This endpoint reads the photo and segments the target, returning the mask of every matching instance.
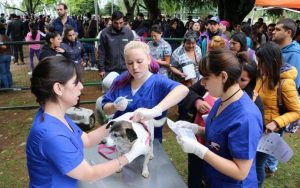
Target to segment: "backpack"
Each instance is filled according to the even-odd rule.
[[[288,111],[287,110],[284,105],[282,98],[282,81],[280,80],[277,91],[277,101],[279,109],[279,111],[280,115],[281,115]],[[295,120],[297,121],[292,122],[285,127],[283,129],[284,132],[289,133],[295,133],[298,129],[300,125],[300,119]]]

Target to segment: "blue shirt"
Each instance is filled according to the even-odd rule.
[[[42,108],[40,108],[35,118],[27,140],[26,150],[27,158],[27,166],[28,168],[30,181],[29,186],[31,188],[46,188],[54,187],[75,188],[77,184],[77,180],[65,175],[68,173],[80,164],[83,160],[83,143],[81,139],[82,132],[66,115],[65,118],[74,132],[73,132],[59,120],[52,116],[46,113],[44,113]]]
[[[152,41],[150,41],[147,43],[150,49],[151,56],[155,59],[158,60],[164,60],[164,57],[167,56],[171,56],[172,52],[172,49],[169,43],[167,42],[162,38],[161,39],[161,40],[156,43],[155,43]],[[164,67],[161,66],[159,72],[161,74],[165,74],[163,75],[168,76],[168,68]]]
[[[293,66],[297,69],[297,73],[298,73],[296,78],[295,81],[297,89],[300,87],[300,62],[299,64],[300,56],[300,45],[295,41],[292,42],[292,43],[287,46],[286,46],[283,48],[281,50],[283,56],[284,62],[289,64]]]
[[[55,31],[59,32],[60,34],[61,35],[62,35],[64,27],[67,25],[72,27],[74,30],[74,31],[78,33],[77,24],[72,18],[68,17],[67,16],[67,20],[64,26],[63,23],[62,23],[60,18],[59,17],[57,18],[52,22],[52,26],[54,27]]]
[[[258,186],[256,171],[256,164],[255,159],[257,146],[262,133],[263,122],[261,114],[258,108],[245,92],[242,97],[225,108],[218,116],[214,117],[221,103],[220,98],[216,101],[207,119],[205,134],[205,144],[209,149],[209,150],[222,157],[231,160],[234,158],[244,160],[249,160],[254,159],[248,175],[244,181],[238,181],[221,173],[207,163],[205,165],[205,174],[208,186],[208,187],[225,188],[245,187],[250,188],[254,188]]]
[[[132,90],[130,80],[126,85],[111,92],[111,90],[104,95],[102,102],[102,107],[107,103],[111,103],[115,101],[118,97],[122,96],[132,100],[128,105],[125,111],[117,111],[114,116],[114,118],[118,117],[128,112],[132,112],[141,107],[146,108],[153,108],[163,100],[176,86],[180,85],[180,83],[174,81],[160,74],[152,74],[143,84],[136,93],[132,96]],[[126,71],[116,78],[112,86],[117,82],[123,79],[129,74],[128,71]],[[166,111],[163,114],[164,117],[166,115]]]

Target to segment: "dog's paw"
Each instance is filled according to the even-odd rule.
[[[154,155],[152,153],[149,158],[151,161],[154,157]]]
[[[122,171],[122,169],[120,169],[116,172],[119,173],[123,172]]]
[[[148,178],[149,176],[149,171],[147,170],[143,170],[142,175],[144,178]]]

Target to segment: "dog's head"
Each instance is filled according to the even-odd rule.
[[[136,133],[133,128],[132,123],[127,121],[110,121],[106,126],[107,129],[110,129],[108,137],[106,139],[106,143],[104,143],[108,146],[117,146],[118,150],[120,148],[122,148],[122,150],[126,150],[130,149],[135,140],[138,138]]]

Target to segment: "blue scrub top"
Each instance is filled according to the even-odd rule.
[[[128,112],[132,112],[139,108],[153,108],[163,100],[176,86],[180,85],[180,83],[174,81],[160,74],[152,74],[139,89],[133,96],[132,94],[132,90],[130,81],[124,86],[115,90],[112,92],[110,91],[105,94],[102,101],[102,108],[107,103],[111,103],[115,101],[118,97],[122,96],[132,100],[128,105],[125,111],[117,111],[114,116],[114,118],[118,117]],[[115,79],[113,85],[117,82],[123,79],[129,74],[127,70]],[[163,114],[165,117],[167,112],[165,111]]]
[[[77,184],[77,180],[65,175],[79,165],[83,160],[83,143],[81,139],[82,132],[66,115],[65,118],[74,132],[69,129],[58,119],[44,112],[42,108],[40,108],[37,113],[33,122],[33,125],[28,136],[26,148],[27,160],[27,165],[29,173],[30,181],[29,187],[36,188],[54,187],[75,188]]]
[[[257,145],[262,134],[263,122],[261,114],[259,110],[255,104],[245,92],[242,97],[225,108],[218,116],[214,117],[221,103],[220,98],[216,101],[207,119],[205,134],[205,144],[209,149],[209,150],[226,159],[233,160],[233,158],[245,160],[254,159],[249,173],[247,177],[244,181],[238,181],[219,172],[207,163],[205,165],[205,174],[208,187],[225,188],[245,187],[250,188],[258,187],[256,171],[256,163],[255,161]]]

